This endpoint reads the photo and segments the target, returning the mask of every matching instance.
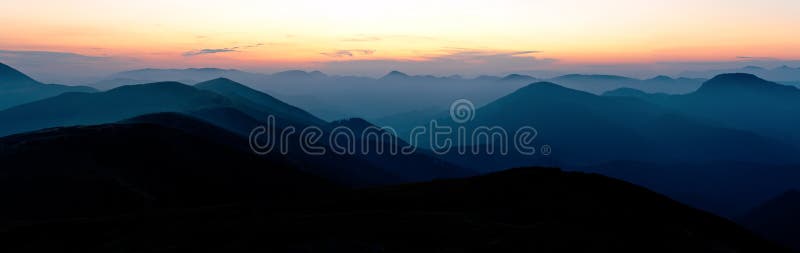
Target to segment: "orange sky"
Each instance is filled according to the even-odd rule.
[[[531,51],[537,52],[512,56],[554,60],[546,67],[587,64],[649,63],[663,61],[718,61],[733,60],[741,56],[782,59],[800,59],[800,0],[672,0],[668,1],[618,0],[591,1],[567,0],[526,1],[508,0],[480,1],[359,1],[355,0],[333,1],[261,1],[249,0],[227,1],[195,1],[0,0],[0,49],[66,52],[92,56],[105,56],[134,59],[141,65],[160,67],[218,66],[244,68],[318,67],[327,62],[363,60],[405,60],[426,61],[433,58],[463,56],[463,52],[486,55]]]

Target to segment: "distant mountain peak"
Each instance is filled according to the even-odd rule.
[[[314,77],[324,77],[328,76],[324,73],[320,71],[314,70],[316,71],[309,72],[309,76],[310,75]]]
[[[534,77],[526,75],[516,74],[510,74],[500,79],[504,81],[521,80],[531,80],[535,79]]]
[[[797,87],[783,85],[765,80],[755,75],[746,73],[730,73],[726,74],[721,74],[716,76],[710,80],[706,81],[697,91],[697,93],[721,92],[728,91],[748,91],[771,92],[789,92],[798,91]]]
[[[668,76],[663,75],[659,75],[655,77],[654,77],[648,80],[651,81],[673,81],[674,79]]]
[[[398,71],[394,70],[396,71],[392,71],[383,77],[382,79],[391,78],[404,78],[411,77],[405,73]]]

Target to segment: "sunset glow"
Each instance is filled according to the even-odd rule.
[[[796,30],[800,21],[800,2],[792,0],[694,1],[684,0],[660,1],[616,0],[594,1],[567,0],[529,1],[506,0],[490,1],[311,1],[307,0],[285,1],[111,1],[89,0],[63,1],[41,0],[0,0],[0,50],[66,52],[92,56],[110,56],[136,60],[134,66],[173,67],[220,66],[251,69],[314,68],[329,62],[371,60],[425,61],[431,58],[444,57],[464,51],[486,54],[499,54],[519,52],[536,52],[514,56],[553,60],[546,65],[525,67],[531,69],[586,64],[621,64],[669,61],[728,61],[743,57],[771,58],[789,60],[800,58],[800,33]]]

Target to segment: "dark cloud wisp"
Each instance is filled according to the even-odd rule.
[[[360,55],[371,55],[375,53],[375,50],[365,49],[358,49],[354,50],[338,50],[330,52],[324,52],[320,54],[325,55],[327,55],[326,56],[339,58],[342,57],[352,57]]]
[[[183,56],[195,56],[209,54],[223,53],[230,52],[238,52],[238,47],[234,47],[232,48],[209,49],[205,49],[188,51],[184,53],[183,52]]]

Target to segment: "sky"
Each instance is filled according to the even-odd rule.
[[[320,70],[336,74],[379,75],[395,69],[418,74],[452,74],[473,75],[545,70],[550,71],[616,72],[620,74],[641,75],[680,71],[681,63],[689,63],[694,68],[713,68],[732,63],[774,65],[797,62],[800,57],[800,33],[796,30],[800,21],[800,0],[532,0],[452,1],[448,0],[364,1],[357,0],[317,1],[302,0],[282,1],[231,0],[225,1],[188,0],[168,1],[141,0],[135,1],[81,0],[0,0],[0,61],[54,79],[75,76],[95,76],[122,70],[147,67],[162,68],[215,67],[265,72],[293,69]]]

